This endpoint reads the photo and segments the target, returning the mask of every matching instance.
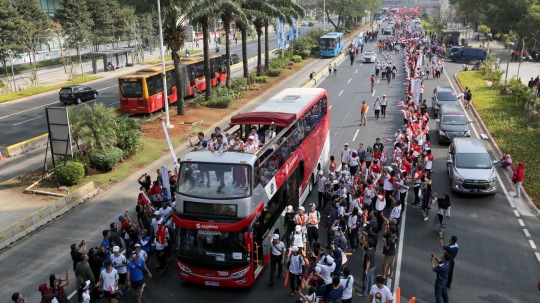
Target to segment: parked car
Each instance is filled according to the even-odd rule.
[[[61,88],[59,95],[59,101],[65,105],[74,104],[80,104],[84,101],[93,100],[97,100],[98,96],[98,93],[96,89],[86,86],[79,85],[70,86]]]
[[[311,20],[308,24],[309,27],[313,27],[315,23],[312,21]]]
[[[481,139],[475,138],[454,138],[448,149],[447,162],[447,169],[450,179],[451,190],[457,192],[473,194],[495,194],[497,190],[497,177],[496,172],[493,166],[499,161],[493,161],[489,155],[488,152]]]
[[[392,31],[391,27],[386,27],[382,30],[382,34],[385,35],[391,35],[392,33]]]
[[[231,65],[234,64],[241,62],[241,61],[240,57],[236,54],[235,53],[231,53],[230,56],[230,63]],[[224,61],[226,57],[226,54],[222,54],[222,60]]]
[[[366,53],[365,51],[362,57],[362,62],[376,62],[376,53],[372,51],[367,51]]]
[[[443,105],[440,109],[438,115],[436,119],[436,125],[438,140],[439,145],[444,142],[451,142],[453,138],[460,137],[470,137],[469,122],[461,106],[451,105]]]
[[[451,87],[445,87],[439,86],[434,89],[432,99],[432,109],[435,115],[437,116],[441,106],[446,105],[459,105],[459,100]]]
[[[303,21],[301,25],[302,26],[308,26],[309,22],[307,21]]]

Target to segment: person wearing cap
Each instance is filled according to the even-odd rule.
[[[127,260],[125,256],[120,252],[120,247],[118,246],[114,246],[113,249],[113,255],[109,256],[112,263],[112,266],[117,270],[119,277],[119,284],[124,285],[126,285],[126,278],[127,270],[126,266],[127,264]],[[126,292],[130,288],[126,286]],[[122,295],[122,291],[119,291],[119,294]]]
[[[302,232],[302,228],[300,225],[296,225],[294,232],[290,237],[293,246],[297,246],[300,252],[304,251],[305,253],[306,245],[306,237],[304,233]]]
[[[323,297],[326,297],[331,290],[332,279],[332,275],[335,270],[336,266],[335,262],[333,257],[329,255],[326,255],[324,251],[321,251],[316,261],[317,265],[321,268],[321,276],[323,279],[326,285],[325,296]]]
[[[296,225],[295,220],[295,215],[294,210],[292,205],[288,205],[286,209],[286,211],[284,221],[284,226],[286,238],[286,247],[290,247],[291,245],[291,240],[289,236],[289,235],[293,234]]]
[[[143,259],[139,258],[139,254],[137,252],[133,252],[132,259],[128,262],[127,267],[127,285],[134,289],[136,291],[138,298],[138,303],[141,303],[142,299],[142,295],[145,284],[144,283],[144,272],[148,273],[148,277],[152,278],[152,275],[147,267],[146,263]]]
[[[161,220],[161,212],[159,211],[155,211],[154,214],[154,218],[152,219],[151,226],[151,234],[155,239],[159,224],[158,222]]]
[[[381,109],[381,114],[382,118],[385,118],[386,115],[387,101],[386,95],[383,95],[380,101]],[[388,84],[390,81],[390,77],[388,77]]]
[[[142,260],[146,262],[148,258],[148,255],[146,251],[142,250],[142,246],[140,243],[136,243],[134,246],[135,249],[132,254],[137,253],[138,257]]]
[[[92,281],[88,280],[79,279],[79,285],[77,293],[78,297],[78,302],[83,303],[90,303],[90,290],[91,282]]]
[[[438,234],[440,235],[440,239],[439,243],[442,248],[443,248],[444,252],[448,253],[450,258],[448,260],[450,264],[450,265],[446,287],[446,288],[450,290],[453,276],[453,272],[455,263],[455,259],[458,253],[459,249],[459,247],[457,243],[457,237],[455,236],[451,236],[449,240],[449,245],[444,245],[443,240],[443,233],[441,232]]]
[[[116,222],[112,222],[110,225],[110,231],[109,229],[110,235],[110,239],[111,245],[120,247],[120,250],[123,246],[121,240],[121,238],[118,232],[118,225]]]
[[[278,271],[278,279],[280,279],[282,275],[282,267],[285,260],[286,250],[285,244],[280,240],[279,234],[274,234],[271,236],[272,240],[271,244],[270,273],[270,280],[268,285],[273,286],[274,284],[275,270],[277,265]]]
[[[344,147],[341,152],[341,157],[342,167],[348,164],[350,155],[351,155],[351,151],[349,148],[349,144],[345,142]]]
[[[15,303],[26,303],[26,299],[21,292],[15,292],[11,297],[12,301]]]
[[[302,277],[305,271],[305,262],[303,256],[299,254],[299,248],[295,246],[291,246],[291,255],[288,262],[289,278],[291,291],[288,295],[293,296],[295,293],[296,285],[300,285]]]
[[[308,241],[310,245],[310,249],[314,248],[313,247],[312,244],[315,240],[315,242],[319,242],[318,228],[318,224],[320,223],[321,218],[320,214],[316,209],[315,203],[311,203],[310,206],[310,210],[308,214],[307,227],[307,231]]]
[[[257,153],[258,149],[258,145],[255,142],[255,137],[252,135],[251,134],[248,138],[248,139],[244,146],[244,152],[253,154]]]
[[[302,232],[305,234],[307,234],[307,226],[309,219],[307,215],[306,213],[305,215],[305,208],[302,206],[301,205],[298,209],[298,213],[295,217],[295,226],[299,224],[302,228]]]
[[[318,191],[318,197],[319,209],[324,209],[327,201],[326,200],[326,180],[328,180],[324,177],[324,173],[321,169],[318,173],[317,187]]]
[[[432,271],[436,273],[435,290],[435,302],[438,303],[444,302],[447,303],[449,302],[446,284],[447,284],[447,281],[450,268],[450,264],[449,260],[451,256],[448,252],[444,252],[441,256],[441,260],[437,259],[434,254],[431,254],[431,265]]]
[[[97,286],[99,291],[103,291],[105,297],[108,303],[117,303],[117,297],[116,292],[118,289],[119,275],[116,269],[113,268],[111,260],[108,259],[103,262],[104,269],[100,271],[100,276],[99,281],[96,286]]]

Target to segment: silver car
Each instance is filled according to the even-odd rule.
[[[370,62],[375,63],[376,61],[376,53],[371,51],[368,51],[364,53],[362,57],[362,62]]]
[[[454,138],[448,150],[447,163],[447,169],[450,179],[451,190],[455,192],[474,194],[495,194],[497,190],[497,181],[496,172],[493,166],[499,161],[492,161],[481,139],[475,138]]]

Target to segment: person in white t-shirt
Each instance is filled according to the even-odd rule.
[[[122,254],[120,252],[120,247],[118,246],[114,246],[113,249],[113,253],[110,257],[113,266],[117,271],[119,276],[119,280],[118,284],[125,285],[126,283],[127,269],[126,264],[127,266],[127,261],[126,257]],[[126,286],[126,292],[130,288]],[[119,293],[122,294],[121,290]]]
[[[322,170],[318,172],[317,188],[318,192],[318,202],[319,206],[317,207],[320,209],[324,209],[326,204],[326,180],[328,180],[324,177],[324,173]]]
[[[375,209],[381,212],[383,211],[386,206],[384,190],[383,188],[379,188],[378,194],[376,196],[377,199],[375,205]]]
[[[264,143],[266,144],[276,136],[276,133],[274,124],[272,121],[272,124],[269,129],[265,131],[265,139]]]
[[[344,147],[341,152],[341,157],[342,167],[348,164],[350,155],[351,155],[351,151],[349,148],[349,147],[348,143],[345,143]]]
[[[370,297],[369,302],[374,303],[392,303],[393,301],[393,297],[392,293],[387,286],[384,285],[384,278],[381,276],[377,276],[375,279],[375,285],[372,286],[370,292]]]
[[[119,276],[117,270],[113,268],[111,260],[108,259],[104,261],[104,269],[100,272],[100,276],[99,281],[96,285],[100,291],[102,290],[106,299],[108,303],[117,303],[117,296],[116,292],[118,288]]]
[[[344,289],[342,299],[342,303],[348,303],[352,302],[352,290],[354,282],[354,279],[352,275],[350,275],[350,269],[346,267],[342,269],[343,277],[341,280],[340,278],[340,284],[343,288]]]

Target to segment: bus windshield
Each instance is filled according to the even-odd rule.
[[[320,41],[320,49],[334,49],[336,45],[335,40],[335,38],[321,38]]]
[[[227,232],[212,230],[188,229],[189,228],[178,227],[177,234],[177,254],[182,257],[193,258],[199,261],[218,262],[242,262],[249,261],[249,257],[244,240],[244,230],[236,232]]]
[[[141,98],[142,96],[142,83],[141,79],[119,79],[120,84],[120,88],[122,96],[126,98]]]
[[[217,200],[220,199],[234,199],[243,198],[251,196],[251,174],[252,168],[248,165],[243,164],[219,163],[205,163],[183,162],[180,169],[181,174],[179,176],[177,193],[191,197]]]

